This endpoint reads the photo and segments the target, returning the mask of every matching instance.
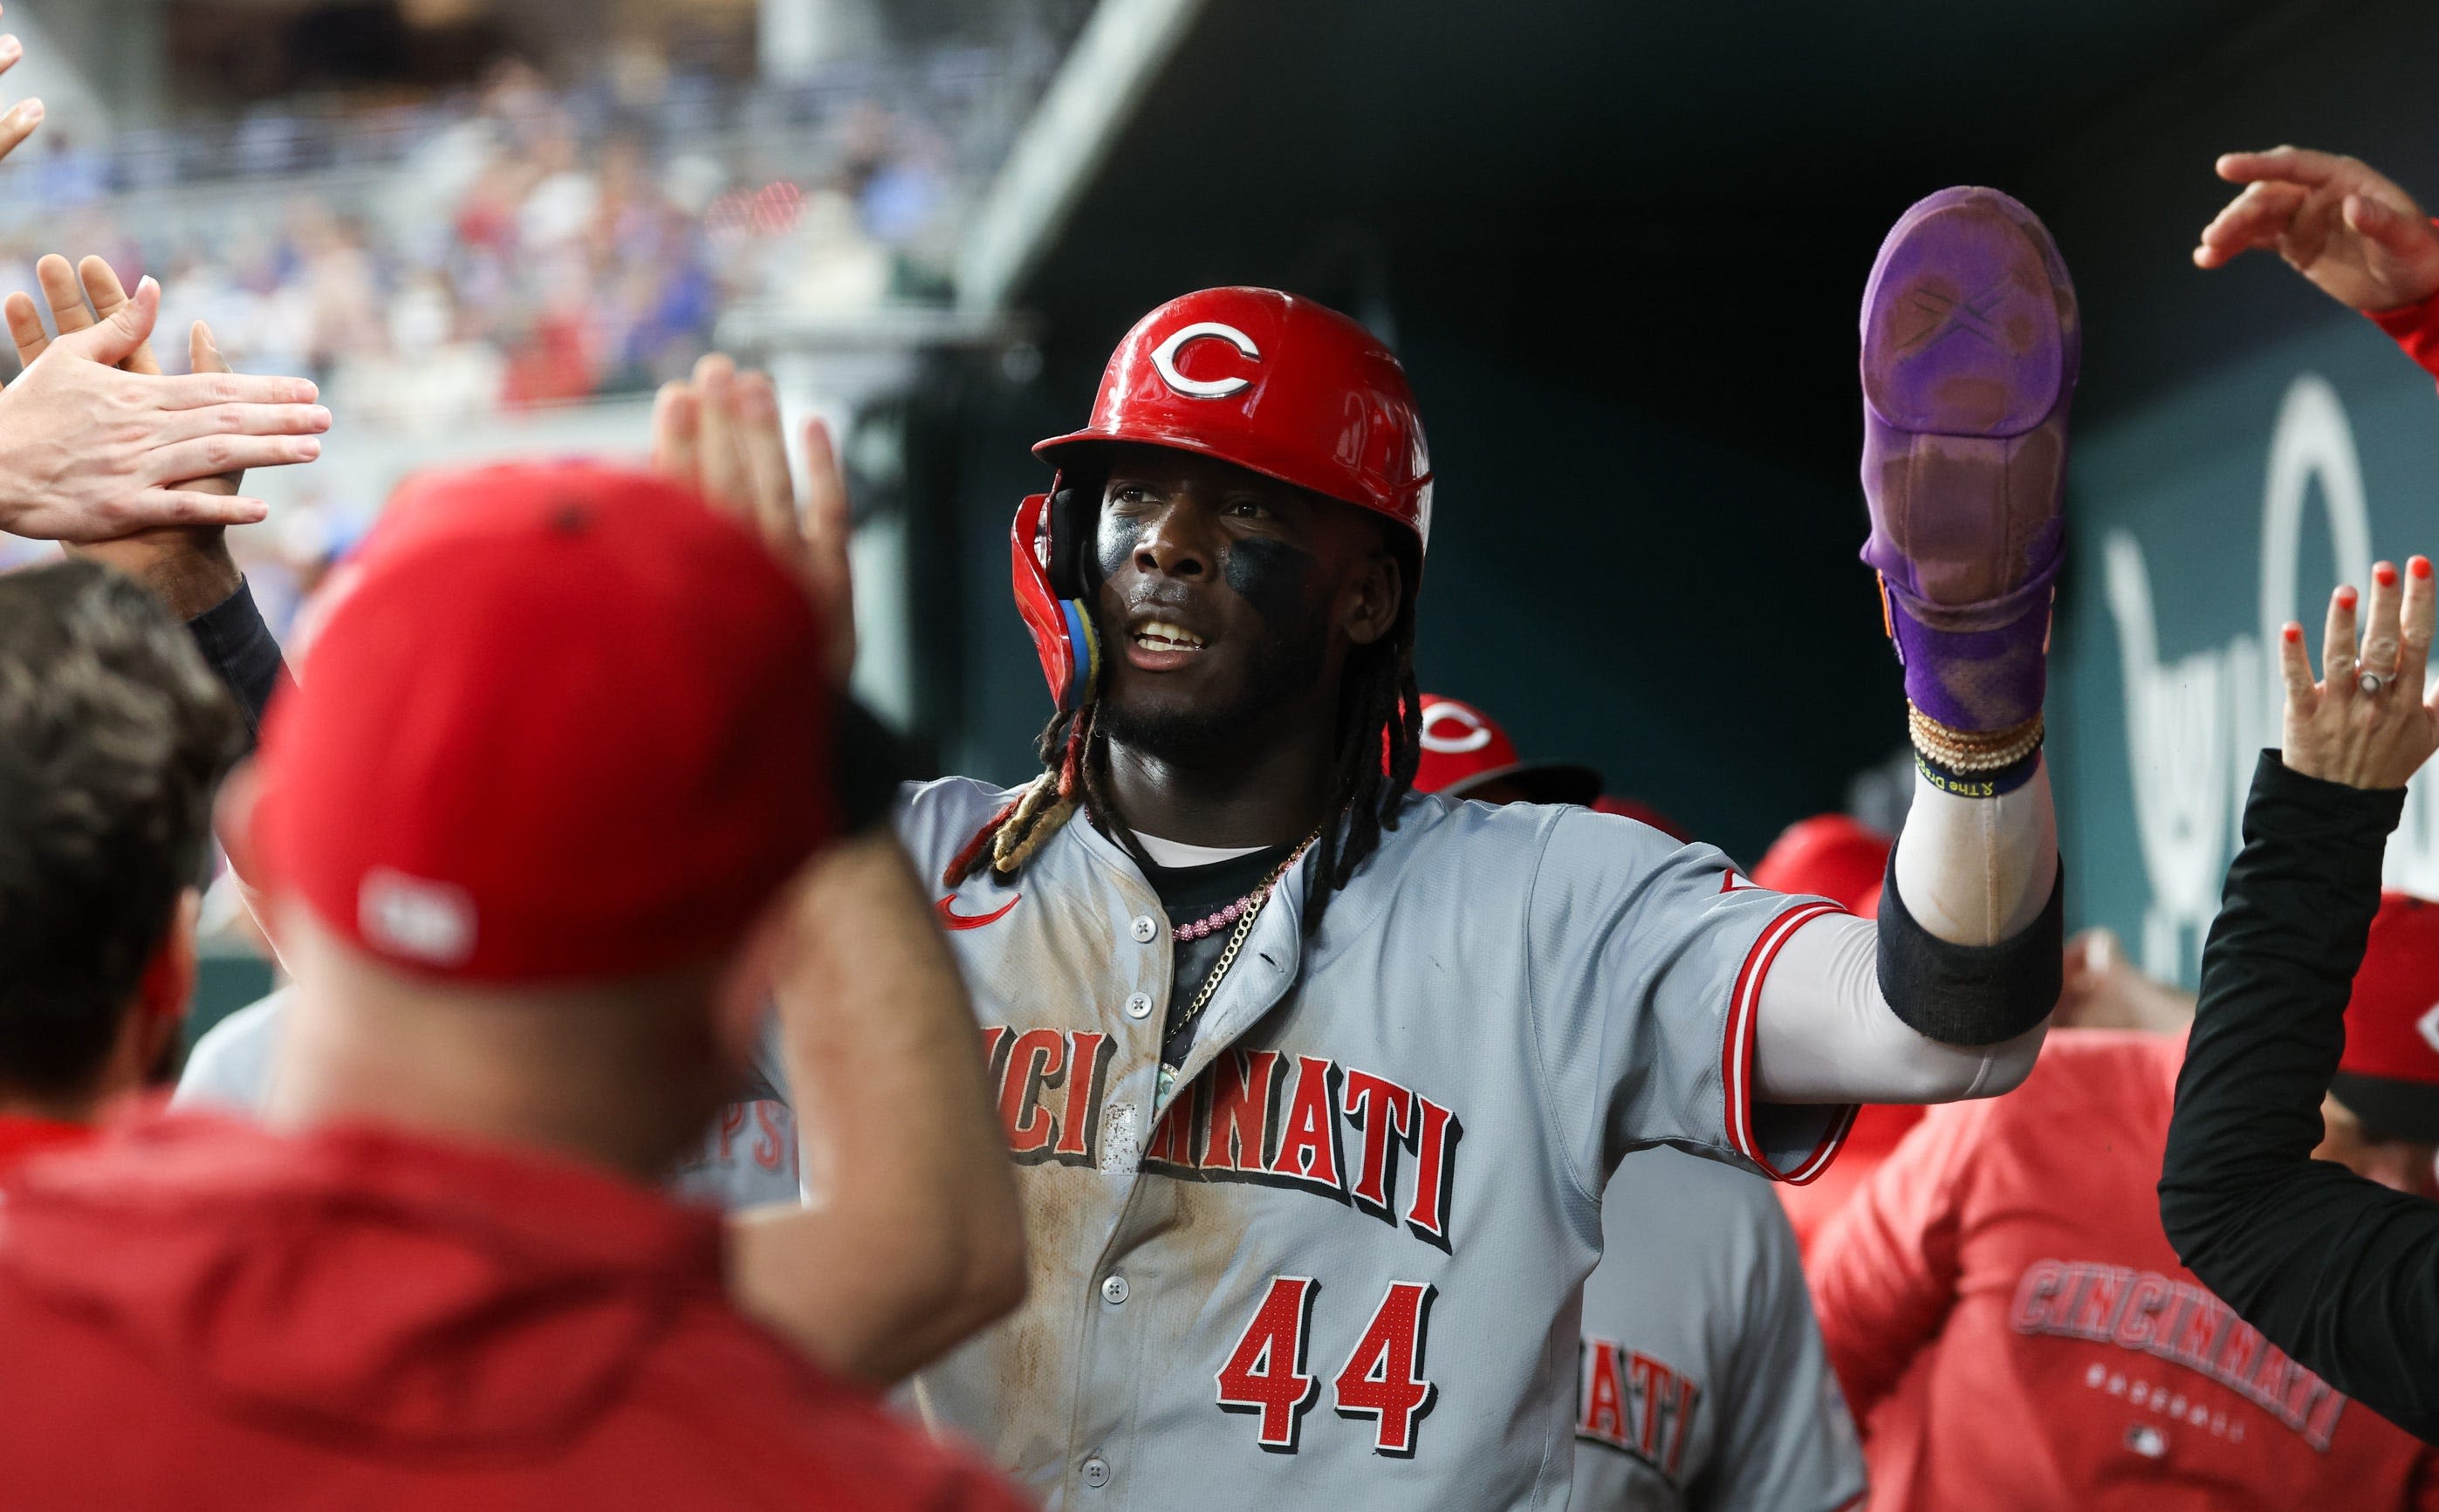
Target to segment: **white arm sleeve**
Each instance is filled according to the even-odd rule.
[[[1790,1103],[1844,1102],[1923,1103],[1993,1095],[2021,1084],[2036,1060],[2047,1024],[1995,1045],[1968,1049],[1941,1043],[1907,1026],[1888,1005],[1878,984],[1878,927],[1849,915],[1828,915],[1799,927],[1787,940],[1759,994],[1754,1058],[1756,1091],[1762,1100]],[[2032,926],[2047,904],[2057,872],[2055,814],[2045,763],[2024,786],[2000,797],[1969,799],[1940,792],[1920,778],[1891,872],[1906,908],[1926,932],[1951,944],[1990,946]]]
[[[1896,884],[1911,916],[1928,934],[1953,944],[1980,946],[1999,943],[2022,932],[2039,916],[2049,899],[2057,870],[2056,818],[2045,761],[2023,786],[1995,798],[1967,798],[1939,791],[1919,775],[1893,867]]]
[[[2047,1025],[1997,1044],[1971,1049],[1941,1043],[1909,1027],[1887,1006],[1877,981],[1878,932],[1875,923],[1846,914],[1826,914],[1799,927],[1788,937],[1760,992],[1754,1055],[1757,1098],[1777,1103],[1930,1103],[1992,1095],[2010,1090],[2030,1074]]]

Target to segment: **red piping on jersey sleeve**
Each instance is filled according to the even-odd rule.
[[[2417,365],[2435,376],[2439,376],[2439,293],[2419,303],[2389,311],[2366,312]]]
[[[1813,1150],[1793,1167],[1783,1170],[1771,1164],[1752,1126],[1754,1048],[1763,983],[1782,946],[1803,925],[1822,916],[1847,912],[1832,902],[1813,901],[1798,904],[1773,918],[1752,946],[1736,984],[1722,1053],[1722,1076],[1727,1102],[1727,1129],[1735,1149],[1773,1179],[1792,1184],[1808,1183],[1827,1169],[1851,1129],[1857,1110],[1847,1106]]]

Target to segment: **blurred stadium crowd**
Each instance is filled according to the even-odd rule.
[[[859,67],[832,80],[775,86],[669,75],[646,57],[579,87],[555,88],[527,64],[503,62],[472,95],[363,114],[253,116],[234,128],[134,136],[38,153],[0,173],[0,258],[24,267],[62,240],[107,257],[129,282],[151,273],[173,292],[170,318],[208,316],[240,366],[313,374],[365,424],[429,429],[492,410],[646,391],[691,367],[722,311],[745,302],[832,314],[941,294],[960,208],[1006,139],[999,59],[964,48],[892,69]]]

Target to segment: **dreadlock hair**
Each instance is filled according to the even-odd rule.
[[[1420,748],[1420,697],[1414,670],[1416,594],[1421,564],[1419,545],[1406,531],[1382,522],[1382,534],[1401,575],[1400,607],[1389,632],[1371,645],[1353,649],[1344,667],[1336,731],[1336,776],[1329,812],[1313,845],[1311,864],[1317,881],[1302,921],[1308,938],[1316,932],[1331,899],[1379,848],[1383,829],[1393,829],[1416,771]],[[1150,863],[1109,788],[1106,741],[1098,737],[1095,716],[1101,674],[1096,657],[1095,683],[1077,710],[1056,712],[1038,737],[1035,749],[1045,770],[1017,796],[995,812],[953,857],[943,873],[943,885],[952,890],[976,873],[988,853],[991,870],[1003,880],[1013,877],[1080,806],[1094,824],[1143,865]]]

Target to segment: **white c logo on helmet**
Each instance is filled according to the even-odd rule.
[[[1490,743],[1493,736],[1476,713],[1465,705],[1450,702],[1435,702],[1425,705],[1422,711],[1419,742],[1424,749],[1442,755],[1459,755],[1480,750]],[[1444,724],[1457,724],[1464,733],[1452,735],[1438,733]]]
[[[1176,355],[1187,345],[1199,339],[1213,338],[1228,341],[1245,359],[1257,363],[1262,359],[1253,341],[1237,329],[1220,322],[1199,322],[1180,328],[1164,340],[1152,352],[1151,362],[1164,382],[1183,396],[1205,399],[1226,397],[1250,386],[1252,380],[1242,375],[1212,380],[1193,380],[1183,375],[1176,366]]]

